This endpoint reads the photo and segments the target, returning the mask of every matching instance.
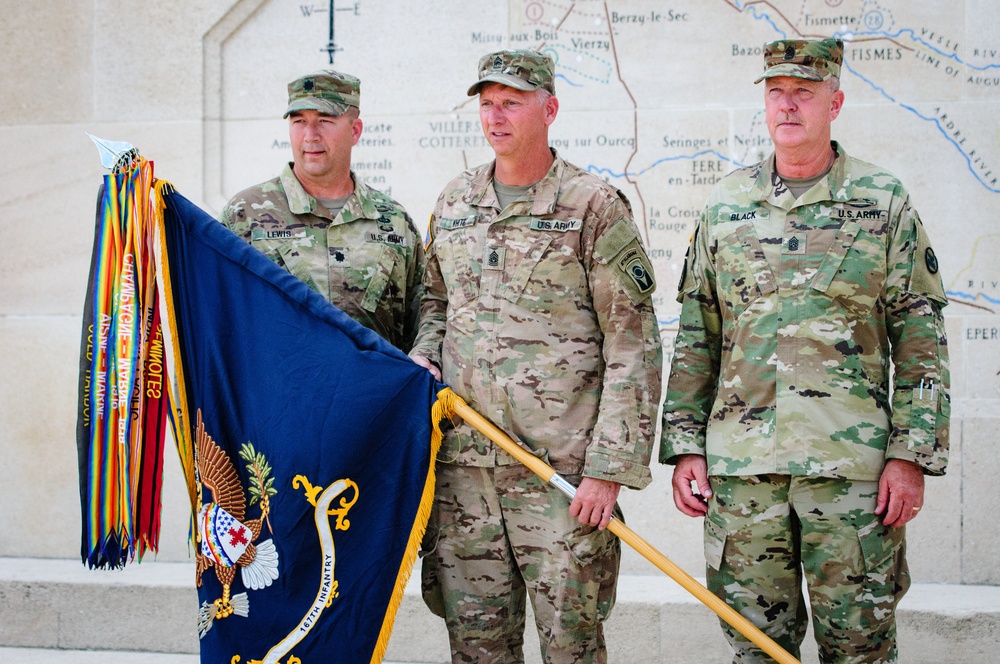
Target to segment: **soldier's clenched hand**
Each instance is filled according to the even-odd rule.
[[[707,471],[707,462],[704,456],[693,454],[686,454],[679,457],[672,476],[673,496],[676,507],[683,513],[691,517],[703,516],[707,511],[707,499],[712,493],[708,480]],[[692,486],[692,481],[697,487],[696,493]]]
[[[577,517],[580,523],[596,526],[600,529],[605,529],[612,518],[613,509],[619,493],[621,485],[617,483],[588,477],[583,477],[569,509],[571,516]]]

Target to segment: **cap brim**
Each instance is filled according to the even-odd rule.
[[[509,74],[496,73],[487,75],[471,86],[467,91],[468,96],[474,96],[478,94],[482,86],[488,83],[497,83],[523,91],[533,91],[539,89],[539,86],[530,83],[519,77]]]
[[[282,117],[286,118],[294,112],[306,110],[313,110],[325,115],[338,116],[344,114],[351,106],[348,104],[339,104],[327,100],[314,97],[308,97],[295,100],[289,105]]]
[[[826,80],[829,76],[824,74],[815,68],[797,64],[786,63],[776,65],[767,69],[764,74],[758,78],[753,82],[756,84],[767,78],[782,77],[782,76],[800,78],[817,82]]]

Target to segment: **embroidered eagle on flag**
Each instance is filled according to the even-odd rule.
[[[435,424],[448,415],[433,407],[442,385],[398,349],[352,319],[153,175],[151,163],[140,156],[123,158],[116,149],[98,201],[94,256],[81,336],[78,445],[82,523],[81,556],[90,567],[119,568],[157,546],[164,436],[169,429],[178,451],[192,511],[198,594],[199,647],[203,663],[304,661],[382,662],[434,499],[434,460],[442,438]]]
[[[197,587],[201,587],[203,573],[211,567],[223,588],[222,596],[211,603],[204,601],[199,612],[198,631],[202,638],[212,626],[215,619],[226,618],[233,614],[243,617],[249,616],[249,598],[246,592],[230,595],[237,571],[240,567],[243,586],[255,591],[270,586],[279,576],[277,550],[271,538],[254,545],[270,512],[270,497],[276,494],[270,474],[270,467],[263,455],[256,453],[251,444],[244,445],[240,452],[251,478],[250,492],[251,504],[260,503],[261,515],[256,519],[246,520],[246,496],[234,464],[206,431],[200,409],[197,414],[196,437],[196,465],[202,488],[211,492],[212,500],[203,502],[198,515],[197,528],[200,545],[196,554]]]

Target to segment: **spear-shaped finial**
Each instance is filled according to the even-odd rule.
[[[140,157],[137,149],[128,142],[107,140],[99,138],[86,131],[88,137],[93,141],[98,148],[103,166],[116,172],[126,169],[136,160]]]

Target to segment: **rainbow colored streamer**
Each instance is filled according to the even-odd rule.
[[[81,470],[81,496],[83,516],[82,558],[92,568],[118,568],[158,546],[164,438],[171,415],[169,382],[154,257],[158,229],[162,227],[162,206],[154,180],[152,163],[138,155],[105,177],[98,208],[94,255],[83,330],[86,361],[82,361],[81,400],[78,435]]]

